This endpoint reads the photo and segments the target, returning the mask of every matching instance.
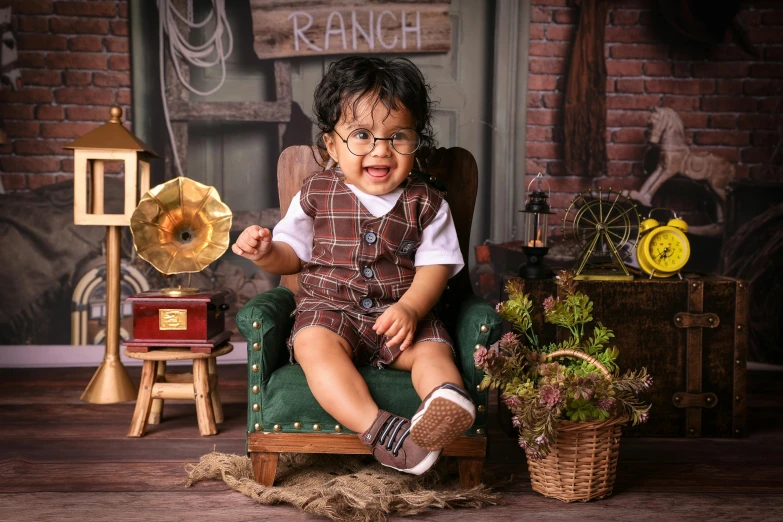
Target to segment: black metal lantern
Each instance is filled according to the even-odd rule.
[[[549,185],[540,172],[531,182],[528,187],[525,209],[520,212],[525,213],[524,245],[522,248],[527,258],[527,262],[519,267],[519,276],[528,279],[546,279],[554,277],[554,272],[542,261],[549,249],[548,244],[548,215],[552,213],[548,203],[549,193]],[[531,188],[535,182],[536,186],[531,193]],[[542,189],[546,182],[547,192]]]

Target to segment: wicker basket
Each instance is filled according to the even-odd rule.
[[[607,497],[612,493],[616,473],[621,433],[621,425],[628,421],[624,416],[603,421],[585,422],[558,421],[558,439],[545,459],[536,460],[528,458],[528,466],[533,490],[545,496],[568,502],[585,501]],[[610,372],[594,358],[582,352],[574,350],[561,350],[548,354],[549,358],[564,356],[581,358],[596,366],[605,378],[611,378]]]

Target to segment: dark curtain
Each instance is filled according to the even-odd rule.
[[[604,53],[604,38],[609,0],[582,0],[578,26],[573,46],[566,90],[565,115],[565,147],[566,167],[570,174],[599,176],[604,172],[606,164],[606,95],[605,90],[607,74]]]

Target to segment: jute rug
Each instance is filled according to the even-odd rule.
[[[213,452],[202,457],[199,463],[188,466],[187,487],[204,480],[222,480],[233,489],[253,499],[258,503],[267,505],[285,503],[295,506],[303,512],[325,516],[337,521],[386,521],[389,515],[406,516],[418,514],[430,508],[482,508],[500,503],[500,495],[484,485],[465,490],[459,490],[459,480],[454,459],[441,459],[434,469],[421,476],[403,474],[380,465],[369,456],[298,454],[281,454],[274,487],[264,487],[254,481],[249,457]]]

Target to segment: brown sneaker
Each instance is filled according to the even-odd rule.
[[[437,450],[441,449],[463,434],[474,423],[476,412],[475,407],[467,391],[454,384],[446,383],[434,389],[424,400],[413,417],[411,424],[411,437],[414,443],[427,450]]]
[[[430,451],[423,449],[415,444],[409,436],[410,432],[410,421],[406,418],[395,416],[385,410],[379,410],[378,415],[370,428],[360,436],[363,443],[369,447],[374,458],[383,465],[407,473],[419,475],[430,469],[435,463],[440,455],[440,450]]]

